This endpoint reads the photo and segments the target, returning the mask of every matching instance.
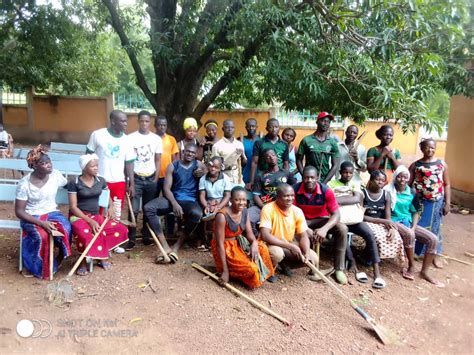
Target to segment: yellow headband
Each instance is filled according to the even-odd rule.
[[[186,130],[190,128],[193,128],[198,129],[198,125],[196,119],[192,118],[193,117],[189,117],[185,119],[183,123],[183,129]]]
[[[217,123],[215,122],[208,122],[205,124],[205,128],[207,128],[209,126],[213,126],[218,127]]]

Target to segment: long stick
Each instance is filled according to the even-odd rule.
[[[52,233],[50,233],[49,236],[50,245],[49,248],[49,261],[50,281],[54,280],[53,279],[53,275],[54,257],[54,239]]]
[[[255,307],[277,319],[286,325],[292,324],[287,320],[278,314],[256,301],[239,290],[228,283],[223,283],[224,287],[238,296],[242,297]],[[219,283],[219,277],[199,265],[193,262],[192,267],[203,273],[207,275]]]
[[[316,252],[318,256],[316,264],[316,267],[319,271],[320,255],[320,242],[316,242]]]
[[[452,257],[442,254],[437,254],[440,256],[446,259],[456,261],[463,264],[467,265],[474,266],[474,264],[463,260]]]
[[[171,260],[168,255],[165,251],[159,240],[153,230],[150,226],[151,225],[147,224],[147,227],[159,250],[162,254],[166,263],[170,263],[171,261]]]
[[[88,252],[90,250],[97,239],[102,232],[102,231],[109,219],[105,218],[98,231],[94,236],[80,256],[67,276],[68,277],[72,276]]]
[[[331,281],[312,264],[308,260],[304,263],[316,274],[322,279],[340,296],[348,301],[353,309],[367,321],[374,330],[381,341],[385,344],[390,344],[397,343],[396,336],[392,332],[380,325],[376,324],[375,320],[364,310],[360,307],[355,304],[355,302],[342,292],[342,290],[338,287]]]
[[[136,220],[134,214],[133,207],[130,198],[129,193],[127,193],[126,196],[128,204],[129,209],[129,213],[131,216],[132,221],[131,222],[131,227],[136,227]]]

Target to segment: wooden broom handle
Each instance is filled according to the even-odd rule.
[[[79,258],[76,262],[71,270],[68,274],[67,277],[68,277],[72,276],[86,255],[92,247],[95,242],[101,233],[106,224],[109,220],[108,218],[105,218],[98,231],[94,236],[87,246],[85,250],[84,250]]]
[[[225,288],[248,301],[251,304],[262,311],[272,316],[280,321],[286,325],[292,324],[287,320],[281,316],[260,303],[256,301],[228,283],[224,282],[223,284]],[[203,267],[196,263],[192,263],[192,267],[205,274],[212,278],[214,280],[218,282],[220,281],[220,278]]]
[[[165,251],[159,240],[153,230],[150,226],[151,225],[147,224],[147,227],[158,248],[162,254],[166,263],[168,263],[171,261],[168,255]]]
[[[136,220],[134,214],[133,207],[130,198],[129,193],[126,193],[127,202],[128,204],[129,212],[131,215],[132,223],[132,227],[136,227]]]

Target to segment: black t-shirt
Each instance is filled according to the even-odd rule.
[[[257,176],[256,181],[253,188],[253,194],[259,195],[264,205],[265,204],[274,201],[276,198],[276,192],[278,185],[282,183],[286,183],[292,185],[296,182],[289,172],[283,170],[279,170],[276,172],[264,172]]]
[[[365,215],[376,218],[386,219],[385,213],[386,197],[387,192],[383,190],[381,195],[378,200],[373,200],[369,195],[366,189],[363,189],[364,199],[363,203],[365,208]]]
[[[94,215],[99,214],[99,198],[103,190],[107,188],[106,180],[102,177],[98,177],[96,178],[92,187],[89,187],[83,183],[83,182],[78,176],[75,179],[68,182],[67,189],[69,193],[77,193],[77,206],[81,211],[89,213]]]

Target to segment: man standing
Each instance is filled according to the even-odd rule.
[[[260,231],[262,239],[267,243],[273,266],[282,273],[290,277],[293,273],[287,263],[296,261],[304,263],[307,260],[314,264],[318,260],[318,256],[310,247],[310,241],[308,237],[308,227],[302,210],[293,205],[295,195],[292,187],[287,184],[280,184],[277,189],[277,200],[264,206],[261,214]],[[269,283],[277,281],[277,277],[273,276],[268,279]]]
[[[179,159],[178,157],[179,151],[176,139],[172,136],[167,133],[167,118],[164,116],[157,116],[155,119],[155,127],[157,135],[161,138],[162,142],[162,147],[161,160],[159,172],[159,176],[156,195],[158,195],[161,193],[167,168],[169,164]]]
[[[86,148],[87,153],[96,153],[99,158],[99,174],[105,178],[110,192],[110,197],[115,203],[116,212],[118,217],[122,207],[127,189],[132,197],[135,189],[133,175],[135,155],[131,146],[125,133],[127,126],[127,117],[125,113],[119,110],[115,110],[110,113],[110,127],[97,130],[92,132]],[[118,251],[123,251],[121,247]],[[126,182],[128,180],[128,187]],[[126,177],[124,171],[126,171]]]
[[[256,225],[260,218],[260,211],[266,204],[275,200],[277,196],[277,189],[280,184],[285,183],[293,184],[295,180],[288,171],[282,170],[278,167],[276,154],[272,149],[268,149],[263,152],[264,160],[268,167],[268,169],[257,176],[252,192],[254,205],[248,209],[250,222],[255,235],[258,235]]]
[[[279,168],[285,170],[289,171],[289,150],[286,142],[279,138],[279,123],[277,119],[273,118],[268,120],[266,125],[267,135],[254,144],[250,177],[250,181],[246,187],[248,190],[252,190],[253,184],[255,180],[257,169],[260,171],[266,171],[268,167],[263,157],[263,152],[267,149],[272,149],[276,154]]]
[[[159,197],[149,202],[145,206],[145,213],[151,227],[154,231],[172,261],[176,262],[178,258],[177,254],[186,237],[190,235],[198,225],[202,216],[202,210],[199,204],[198,193],[198,186],[199,178],[195,176],[195,170],[202,164],[196,160],[196,154],[198,147],[193,143],[189,143],[184,149],[182,159],[169,164],[166,170],[166,174],[163,189],[164,197]],[[179,233],[177,240],[171,249],[164,236],[161,226],[159,217],[172,212],[179,219],[184,221],[184,233]],[[160,255],[155,262],[159,263],[164,263],[164,258]]]
[[[135,193],[132,200],[133,211],[136,220],[140,209],[140,200],[143,206],[156,197],[157,185],[160,169],[160,162],[162,151],[162,141],[160,137],[150,131],[151,119],[151,114],[147,111],[140,111],[138,114],[138,131],[131,133],[128,137],[136,155],[136,159],[134,165],[134,177]],[[143,218],[143,226],[142,230],[143,242],[146,245],[153,244],[146,226],[147,220],[145,215]],[[136,227],[129,227],[129,241],[126,250],[131,250],[135,247],[136,233]]]
[[[339,222],[340,218],[339,208],[333,191],[324,184],[318,182],[318,176],[316,168],[312,166],[306,166],[303,171],[303,181],[294,186],[294,190],[296,194],[295,203],[303,212],[309,227],[312,231],[309,233],[309,237],[316,243],[322,243],[327,237],[330,232],[334,239],[335,276],[337,281],[341,284],[347,284],[347,278],[344,273],[345,265],[345,258],[348,228],[343,224]]]
[[[305,166],[309,165],[314,167],[318,170],[320,181],[326,183],[331,180],[339,167],[340,156],[337,139],[329,135],[330,122],[334,120],[334,116],[326,112],[321,112],[317,117],[317,130],[311,135],[304,137],[299,146],[296,156],[298,170],[302,175],[303,167],[303,158],[305,158]]]
[[[245,156],[247,157],[247,163],[243,170],[243,179],[245,184],[248,184],[250,182],[251,166],[253,151],[254,144],[259,138],[256,133],[257,129],[257,122],[255,118],[248,118],[245,123],[245,128],[247,132],[247,136],[242,137],[241,141],[243,142]]]
[[[212,156],[220,156],[223,160],[224,168],[223,172],[228,176],[233,185],[244,185],[242,173],[242,166],[248,162],[244,152],[244,147],[242,143],[234,138],[235,126],[233,121],[229,119],[224,121],[222,129],[223,131],[224,137],[215,143],[212,148]]]
[[[362,181],[361,177],[359,173],[367,171],[366,156],[366,150],[364,146],[360,144],[356,141],[359,131],[356,125],[351,125],[346,128],[345,134],[345,140],[338,143],[338,146],[340,154],[340,162],[341,164],[346,161],[353,163],[354,167],[352,182],[358,184],[360,188]],[[340,175],[340,168],[336,172],[336,179],[339,180],[341,176]]]

